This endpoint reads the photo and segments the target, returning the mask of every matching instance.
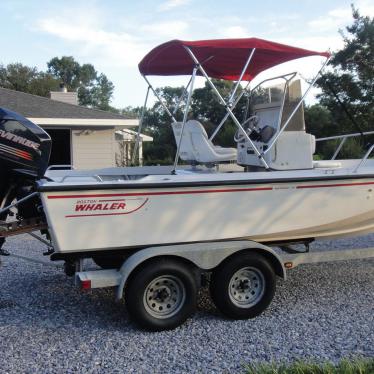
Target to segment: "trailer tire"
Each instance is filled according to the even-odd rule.
[[[170,259],[155,259],[148,262],[133,274],[128,281],[125,290],[125,301],[127,309],[131,319],[142,328],[152,331],[159,331],[172,329],[182,324],[189,317],[193,314],[196,308],[197,298],[197,284],[192,269],[186,264]]]
[[[254,318],[263,312],[271,302],[275,293],[276,285],[276,279],[274,271],[267,259],[260,255],[255,253],[246,253],[244,254],[237,254],[223,262],[212,274],[210,285],[210,291],[212,299],[218,310],[228,317],[234,319],[241,319]]]

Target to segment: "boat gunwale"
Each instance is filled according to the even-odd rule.
[[[194,187],[216,187],[225,186],[248,185],[260,185],[296,183],[313,182],[323,182],[349,180],[374,179],[374,174],[356,174],[334,175],[329,175],[325,176],[307,177],[293,177],[266,179],[250,179],[228,180],[189,181],[174,182],[176,181],[166,182],[130,183],[76,184],[53,184],[55,185],[44,184],[40,181],[37,181],[37,191],[42,193],[47,192],[83,191],[104,190],[108,190],[159,189],[185,188]],[[372,183],[364,183],[368,185]]]

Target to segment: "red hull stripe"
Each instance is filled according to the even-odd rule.
[[[150,199],[146,199],[140,206],[135,209],[131,211],[120,213],[106,213],[88,214],[70,215],[66,215],[65,218],[70,218],[83,217],[102,216],[107,216],[120,215],[124,215],[133,213],[137,211],[143,207],[148,201]]]
[[[244,188],[222,189],[197,190],[179,191],[171,191],[149,192],[120,193],[112,194],[90,194],[68,195],[50,195],[46,197],[49,199],[58,199],[81,198],[96,198],[100,197],[143,196],[168,195],[200,194],[209,193],[241,192],[268,191],[273,190],[273,187],[261,187],[257,188]],[[302,185],[296,186],[297,189],[316,188],[344,187],[366,185],[374,185],[374,182],[359,182],[357,183],[349,183],[329,184],[307,185]]]

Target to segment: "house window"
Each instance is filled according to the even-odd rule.
[[[71,165],[71,129],[44,129],[50,136],[52,140],[52,147],[49,165]]]

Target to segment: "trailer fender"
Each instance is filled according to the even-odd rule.
[[[198,243],[150,247],[135,253],[125,261],[119,271],[121,274],[116,296],[117,300],[122,299],[126,282],[133,271],[140,265],[149,259],[164,256],[169,256],[180,257],[191,262],[201,269],[206,270],[212,269],[219,265],[225,259],[235,253],[242,250],[251,250],[264,255],[270,259],[273,264],[277,275],[285,279],[286,277],[286,270],[281,258],[272,248],[253,241],[244,240],[240,241],[229,241],[209,243]]]

